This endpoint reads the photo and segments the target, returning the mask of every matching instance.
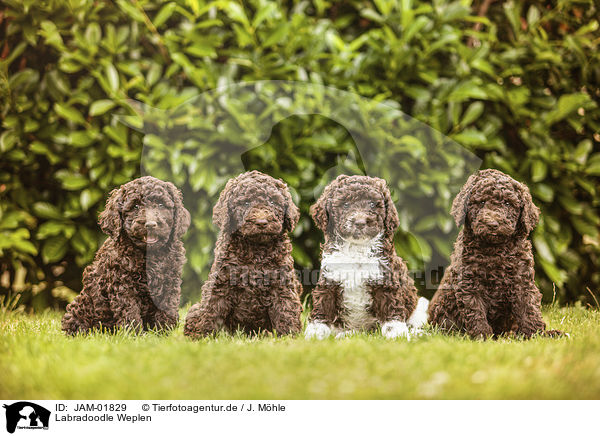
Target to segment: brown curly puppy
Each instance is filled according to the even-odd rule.
[[[257,171],[251,171],[229,180],[213,210],[213,221],[220,229],[215,251],[215,258],[207,282],[203,285],[201,302],[191,307],[186,317],[184,334],[195,338],[212,334],[222,329],[232,332],[239,328],[248,333],[267,331],[282,334],[298,333],[301,329],[300,317],[302,309],[299,297],[301,286],[293,268],[292,247],[288,234],[295,226],[299,218],[299,211],[293,201],[285,183]]]
[[[109,237],[97,252],[93,263],[85,269],[83,277],[83,289],[80,295],[67,306],[67,311],[62,320],[62,329],[69,334],[88,331],[94,327],[112,330],[116,327],[128,326],[136,330],[153,328],[168,329],[175,327],[178,321],[178,309],[180,298],[181,272],[185,259],[185,249],[180,239],[186,231],[190,223],[190,215],[183,205],[181,192],[171,183],[147,176],[132,181],[111,192],[104,211],[100,214],[99,223],[102,229]]]
[[[482,338],[509,333],[529,337],[545,330],[540,308],[542,296],[534,282],[534,263],[531,244],[527,238],[538,222],[539,210],[534,204],[527,187],[497,170],[487,169],[471,176],[453,202],[451,213],[457,225],[464,224],[455,244],[450,264],[431,303],[429,310],[430,323],[445,330],[465,332],[473,338]],[[560,332],[553,331],[548,333],[555,334]]]
[[[426,322],[427,299],[418,299],[414,283],[403,260],[395,252],[393,240],[394,234],[399,225],[398,215],[385,181],[379,178],[341,175],[328,185],[311,210],[316,225],[324,232],[325,241],[322,247],[321,274],[313,294],[313,309],[310,316],[311,323],[307,326],[305,337],[322,339],[334,332],[341,336],[353,330],[371,330],[381,325],[383,335],[390,338],[409,336],[408,324],[417,329]]]

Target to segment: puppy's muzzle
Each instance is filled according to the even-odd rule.
[[[362,213],[356,213],[349,217],[348,224],[352,227],[358,230],[362,230],[369,226],[373,225],[373,219],[368,214]]]
[[[250,211],[245,217],[243,226],[248,234],[256,233],[278,233],[277,222],[277,217],[269,210],[261,208],[257,208]]]

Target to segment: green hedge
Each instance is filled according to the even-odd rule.
[[[159,109],[170,109],[219,86],[255,80],[292,80],[328,85],[379,101],[394,102],[401,110],[469,148],[483,160],[484,166],[498,168],[527,183],[543,216],[533,236],[538,282],[549,302],[555,293],[560,302],[589,301],[600,291],[599,189],[600,165],[600,70],[598,10],[593,1],[525,2],[494,2],[485,17],[477,17],[478,6],[466,1],[314,1],[274,2],[119,0],[4,0],[0,10],[0,116],[3,128],[0,137],[0,286],[3,294],[21,293],[22,301],[35,308],[63,306],[80,288],[81,273],[103,239],[95,220],[110,189],[140,175],[141,150],[153,138],[119,122],[116,116],[131,114],[130,98]],[[320,176],[339,158],[356,149],[346,128],[322,116],[296,116],[278,123],[265,145],[244,155],[246,165],[284,178],[300,194],[319,185]],[[449,249],[448,213],[438,213],[428,222],[406,220],[403,231],[418,226],[436,236],[415,241],[407,231],[398,234],[398,251],[417,269],[430,260],[446,257]],[[206,203],[193,208],[194,228],[187,237],[190,261],[185,271],[188,284],[204,277],[212,251]],[[311,199],[302,194],[303,218],[295,235],[295,259],[301,268],[318,263],[318,235],[306,214]],[[209,166],[195,169],[196,179],[182,187],[186,192],[213,198],[224,182]],[[440,190],[443,182],[419,180],[419,189]],[[183,289],[186,298],[197,298],[198,288]],[[448,211],[449,198],[437,208]]]

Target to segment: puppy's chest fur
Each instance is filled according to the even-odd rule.
[[[324,250],[321,266],[321,272],[325,278],[340,283],[342,288],[342,310],[341,317],[344,327],[350,329],[369,329],[375,327],[376,319],[371,313],[372,297],[367,285],[369,281],[381,279],[383,275],[381,265],[384,261],[381,255],[381,244],[379,238],[363,244],[348,242],[328,247]]]

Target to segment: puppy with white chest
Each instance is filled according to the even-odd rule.
[[[316,203],[311,208],[311,213],[316,224],[324,233],[325,241],[322,247],[321,274],[313,294],[313,307],[305,333],[305,337],[323,339],[334,333],[339,337],[354,331],[370,331],[380,326],[383,334],[387,338],[410,337],[409,326],[417,330],[426,322],[427,300],[423,298],[419,299],[405,263],[395,252],[393,241],[394,234],[399,225],[398,215],[385,180],[366,176],[351,176],[341,175],[328,185]]]

